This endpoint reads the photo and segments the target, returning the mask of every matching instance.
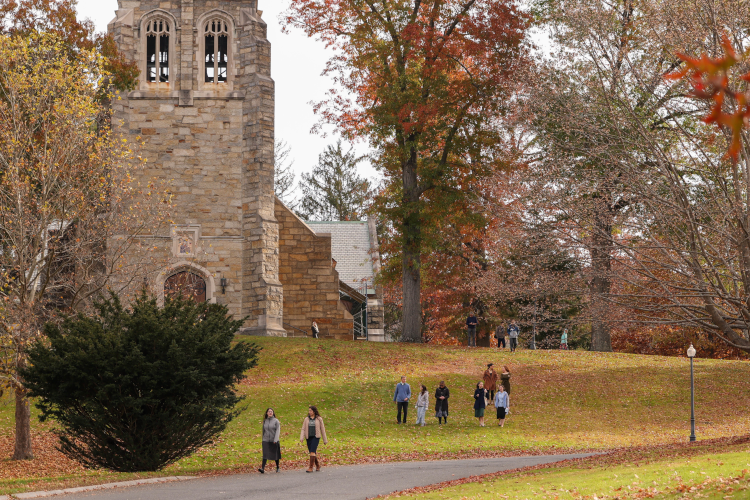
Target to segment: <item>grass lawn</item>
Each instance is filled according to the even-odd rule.
[[[282,467],[300,467],[305,459],[305,449],[297,443],[301,422],[309,404],[316,404],[324,417],[330,442],[321,449],[324,464],[347,464],[371,461],[428,459],[611,449],[684,442],[689,434],[689,367],[687,359],[568,351],[519,351],[514,354],[487,348],[465,348],[298,339],[251,339],[263,347],[259,366],[251,370],[238,389],[247,396],[245,412],[229,426],[218,442],[166,469],[161,474],[221,473],[225,471],[254,470],[260,461],[260,421],[267,406],[275,407],[282,424]],[[696,360],[697,433],[700,439],[744,435],[750,427],[750,366],[747,362]],[[0,494],[136,477],[97,471],[85,471],[56,452],[49,425],[33,421],[38,459],[21,464],[0,460]],[[423,429],[413,425],[417,412],[411,407],[408,426],[395,426],[395,405],[392,401],[393,389],[401,374],[406,374],[414,392],[424,382],[432,395],[439,380],[445,380],[451,391],[449,425],[440,427],[433,417]],[[473,388],[488,362],[509,365],[512,372],[511,415],[504,428],[478,427],[473,416]],[[7,399],[0,403],[0,457],[9,457],[12,449],[13,403]]]
[[[572,500],[577,499],[639,499],[644,498],[675,499],[750,499],[750,445],[746,438],[734,443],[720,442],[708,445],[670,446],[647,449],[626,450],[612,455],[591,458],[529,470],[493,474],[469,480],[452,481],[455,485],[416,488],[410,492],[392,495],[386,498],[416,498],[426,500],[469,498],[473,500],[506,499]]]

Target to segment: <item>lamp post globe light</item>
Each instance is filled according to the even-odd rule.
[[[691,429],[690,442],[696,442],[695,429],[694,401],[694,388],[693,365],[693,360],[696,355],[696,350],[691,343],[690,346],[687,350],[687,355],[690,360],[690,379],[691,401]]]

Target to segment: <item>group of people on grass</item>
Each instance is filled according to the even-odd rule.
[[[510,380],[511,374],[507,366],[503,366],[503,371],[499,374],[493,369],[494,363],[489,363],[483,375],[483,379],[477,383],[474,395],[474,410],[480,426],[485,426],[484,420],[486,408],[492,404],[495,408],[499,427],[503,427],[509,411]],[[397,406],[397,424],[407,423],[408,408],[412,395],[411,387],[406,380],[406,376],[402,376],[400,382],[396,384],[393,399]],[[435,415],[440,425],[448,422],[448,400],[450,396],[450,392],[444,381],[441,381],[435,391]],[[429,405],[429,394],[426,385],[421,384],[416,404],[417,414],[416,425],[425,426],[425,418]]]
[[[502,372],[498,374],[493,368],[494,364],[489,363],[483,375],[483,379],[477,383],[474,395],[474,411],[480,426],[484,426],[485,409],[491,404],[495,407],[499,426],[503,428],[509,409],[510,379],[511,375],[508,367],[504,366]],[[308,414],[303,420],[300,435],[300,444],[306,443],[309,455],[308,473],[321,470],[321,464],[317,450],[321,439],[325,445],[328,441],[323,420],[316,406],[312,405],[308,407]],[[269,460],[274,461],[278,473],[280,469],[281,452],[280,441],[280,422],[273,408],[268,408],[264,414],[262,429],[262,464],[258,471],[263,474]],[[397,424],[406,424],[409,404],[412,397],[411,387],[406,381],[406,376],[402,376],[400,381],[396,386],[393,399],[397,405]],[[435,390],[435,415],[440,425],[448,422],[448,402],[450,391],[443,380]],[[417,412],[417,425],[424,426],[426,413],[429,406],[429,395],[426,385],[421,384],[416,404]]]
[[[466,321],[468,342],[468,347],[476,347],[476,328],[478,324],[478,319],[473,313],[468,316]],[[511,322],[507,329],[508,345],[511,352],[515,352],[517,348],[520,329],[514,320]],[[498,348],[506,348],[506,328],[501,324],[496,327],[494,334]],[[568,350],[568,331],[566,328],[560,338],[560,349]]]

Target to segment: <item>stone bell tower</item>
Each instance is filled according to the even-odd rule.
[[[119,0],[115,19],[107,26],[121,51],[140,66],[138,87],[113,102],[114,124],[133,142],[142,142],[141,155],[147,157],[147,176],[167,180],[176,202],[172,226],[160,234],[152,235],[165,267],[152,281],[159,295],[182,286],[198,299],[226,304],[235,317],[249,317],[241,333],[257,335],[287,336],[283,326],[283,291],[279,276],[279,233],[274,211],[274,83],[270,76],[270,45],[267,39],[267,28],[255,0]]]

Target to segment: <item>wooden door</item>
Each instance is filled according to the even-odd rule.
[[[191,298],[199,303],[206,301],[206,282],[202,277],[194,273],[187,271],[182,271],[170,276],[165,282],[164,289],[165,295],[181,295],[187,298]]]

